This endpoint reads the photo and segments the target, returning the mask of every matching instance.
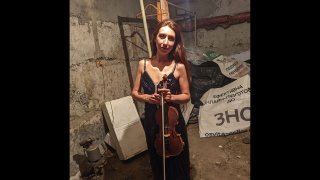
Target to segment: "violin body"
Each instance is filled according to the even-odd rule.
[[[163,144],[166,146],[165,147],[165,157],[167,158],[171,156],[176,156],[180,154],[182,152],[184,145],[181,135],[176,132],[175,128],[178,123],[179,114],[176,108],[172,106],[168,106],[167,103],[162,106],[163,109],[164,107],[164,118],[162,118],[162,113],[161,108],[157,110],[155,115],[156,117],[156,122],[160,128],[160,132],[156,135],[155,145],[156,151],[158,155],[163,156]],[[164,120],[164,127],[162,127],[162,120]],[[162,136],[164,136],[164,144],[163,140]]]

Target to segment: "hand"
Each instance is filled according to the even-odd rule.
[[[163,89],[158,89],[158,91],[160,94],[163,93],[164,100],[168,102],[170,102],[172,99],[172,95],[170,91],[170,89],[161,88]],[[161,99],[161,96],[160,97]]]
[[[145,101],[151,104],[158,104],[158,106],[161,102],[160,103],[161,97],[159,94],[150,94],[152,95],[148,95],[145,97]]]

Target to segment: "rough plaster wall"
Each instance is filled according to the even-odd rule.
[[[214,29],[209,30],[201,29],[197,29],[197,46],[204,49],[208,49],[213,50],[225,55],[229,55],[245,51],[250,49],[250,23],[242,23],[240,24],[233,25],[225,29],[220,26]],[[189,3],[182,3],[176,4],[187,9],[191,11],[195,11],[198,19],[226,15],[232,15],[243,12],[250,11],[250,0],[190,0]],[[186,47],[194,47],[194,32],[185,32],[183,34]]]
[[[196,12],[197,16],[197,18],[202,18],[219,16],[224,15],[232,15],[236,13],[247,11],[250,11],[250,0],[188,0],[184,1],[178,1],[181,3],[175,4],[193,12]]]
[[[92,123],[92,128],[87,130],[93,133],[83,133],[79,129],[81,124],[91,119],[92,112],[100,111],[100,105],[104,102],[130,95],[131,90],[128,73],[125,63],[125,59],[118,25],[110,22],[96,22],[100,48],[104,55],[101,61],[101,66],[97,66],[97,62],[94,57],[95,49],[92,30],[92,23],[79,24],[76,17],[71,17],[70,26],[70,138],[70,171],[70,175],[74,175],[77,171],[78,165],[72,160],[72,156],[79,153],[83,154],[82,150],[78,143],[82,140],[89,137],[97,137],[104,138],[105,132],[99,134],[95,129],[104,129],[101,115],[99,116],[100,120]],[[127,42],[128,53],[130,61],[131,70],[131,76],[135,78],[137,61],[148,54],[139,48],[147,49],[139,34],[143,34],[143,30],[139,24],[137,24],[123,26]],[[143,103],[138,103],[139,114],[143,113]]]
[[[93,44],[93,35],[91,30],[90,32],[91,25],[89,24],[80,25],[75,17],[71,17],[70,26],[70,108],[70,115],[80,116],[91,109],[97,110],[102,102],[129,95],[131,91],[130,84],[125,64],[124,53],[118,26],[113,23],[106,22],[98,23],[98,32],[100,47],[104,54],[105,58],[102,58],[102,67],[96,65],[96,60],[94,56],[95,49]],[[132,64],[133,62],[131,76],[135,78],[135,70],[137,65],[135,61],[147,56],[146,52],[139,48],[146,49],[146,46],[141,38],[143,34],[143,30],[141,25],[134,24],[132,25],[124,25],[124,32],[125,36],[129,36],[133,34],[133,37],[126,37],[129,58]]]
[[[135,17],[136,15],[140,10],[140,5],[138,0],[133,0],[135,1],[129,0],[70,0],[70,16],[77,17],[80,19],[81,24],[92,20],[92,16],[94,13],[95,18],[102,21],[109,22],[117,22],[117,16],[128,17]]]
[[[248,23],[241,23],[243,24],[239,24],[231,26],[225,29],[221,27],[217,27],[216,29],[212,30],[199,29],[197,33],[197,41],[198,47],[200,47],[206,49],[210,49],[216,51],[221,54],[226,55],[230,55],[238,53],[249,50],[250,48],[250,24]]]
[[[140,10],[140,6],[136,2],[123,0],[71,0],[70,5],[70,98],[70,172],[70,176],[74,175],[79,171],[79,167],[74,160],[73,156],[78,154],[83,155],[83,151],[79,144],[79,142],[88,138],[100,138],[97,143],[101,143],[105,136],[106,130],[104,126],[102,114],[100,105],[104,102],[130,95],[131,91],[127,67],[126,68],[125,59],[117,16],[128,17],[135,17],[135,14]],[[145,44],[143,27],[142,23],[128,23],[124,22],[123,28],[131,69],[129,71],[134,78],[136,71],[137,61],[143,57],[147,56],[147,48]],[[139,113],[142,113],[142,104],[138,103]],[[99,67],[98,61],[101,65]]]

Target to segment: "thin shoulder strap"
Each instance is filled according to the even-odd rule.
[[[146,71],[146,59],[144,59],[144,71]]]
[[[177,63],[175,62],[172,72],[173,74],[176,68]]]

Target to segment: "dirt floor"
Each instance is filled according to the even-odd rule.
[[[250,141],[250,133],[249,131],[223,137],[219,137],[199,138],[199,128],[198,124],[188,124],[187,128],[189,140],[191,171],[191,180],[250,180]],[[152,180],[152,175],[147,152],[144,152],[126,161],[120,161],[115,151],[106,151],[107,159],[104,171],[100,176],[93,179],[110,180]]]

